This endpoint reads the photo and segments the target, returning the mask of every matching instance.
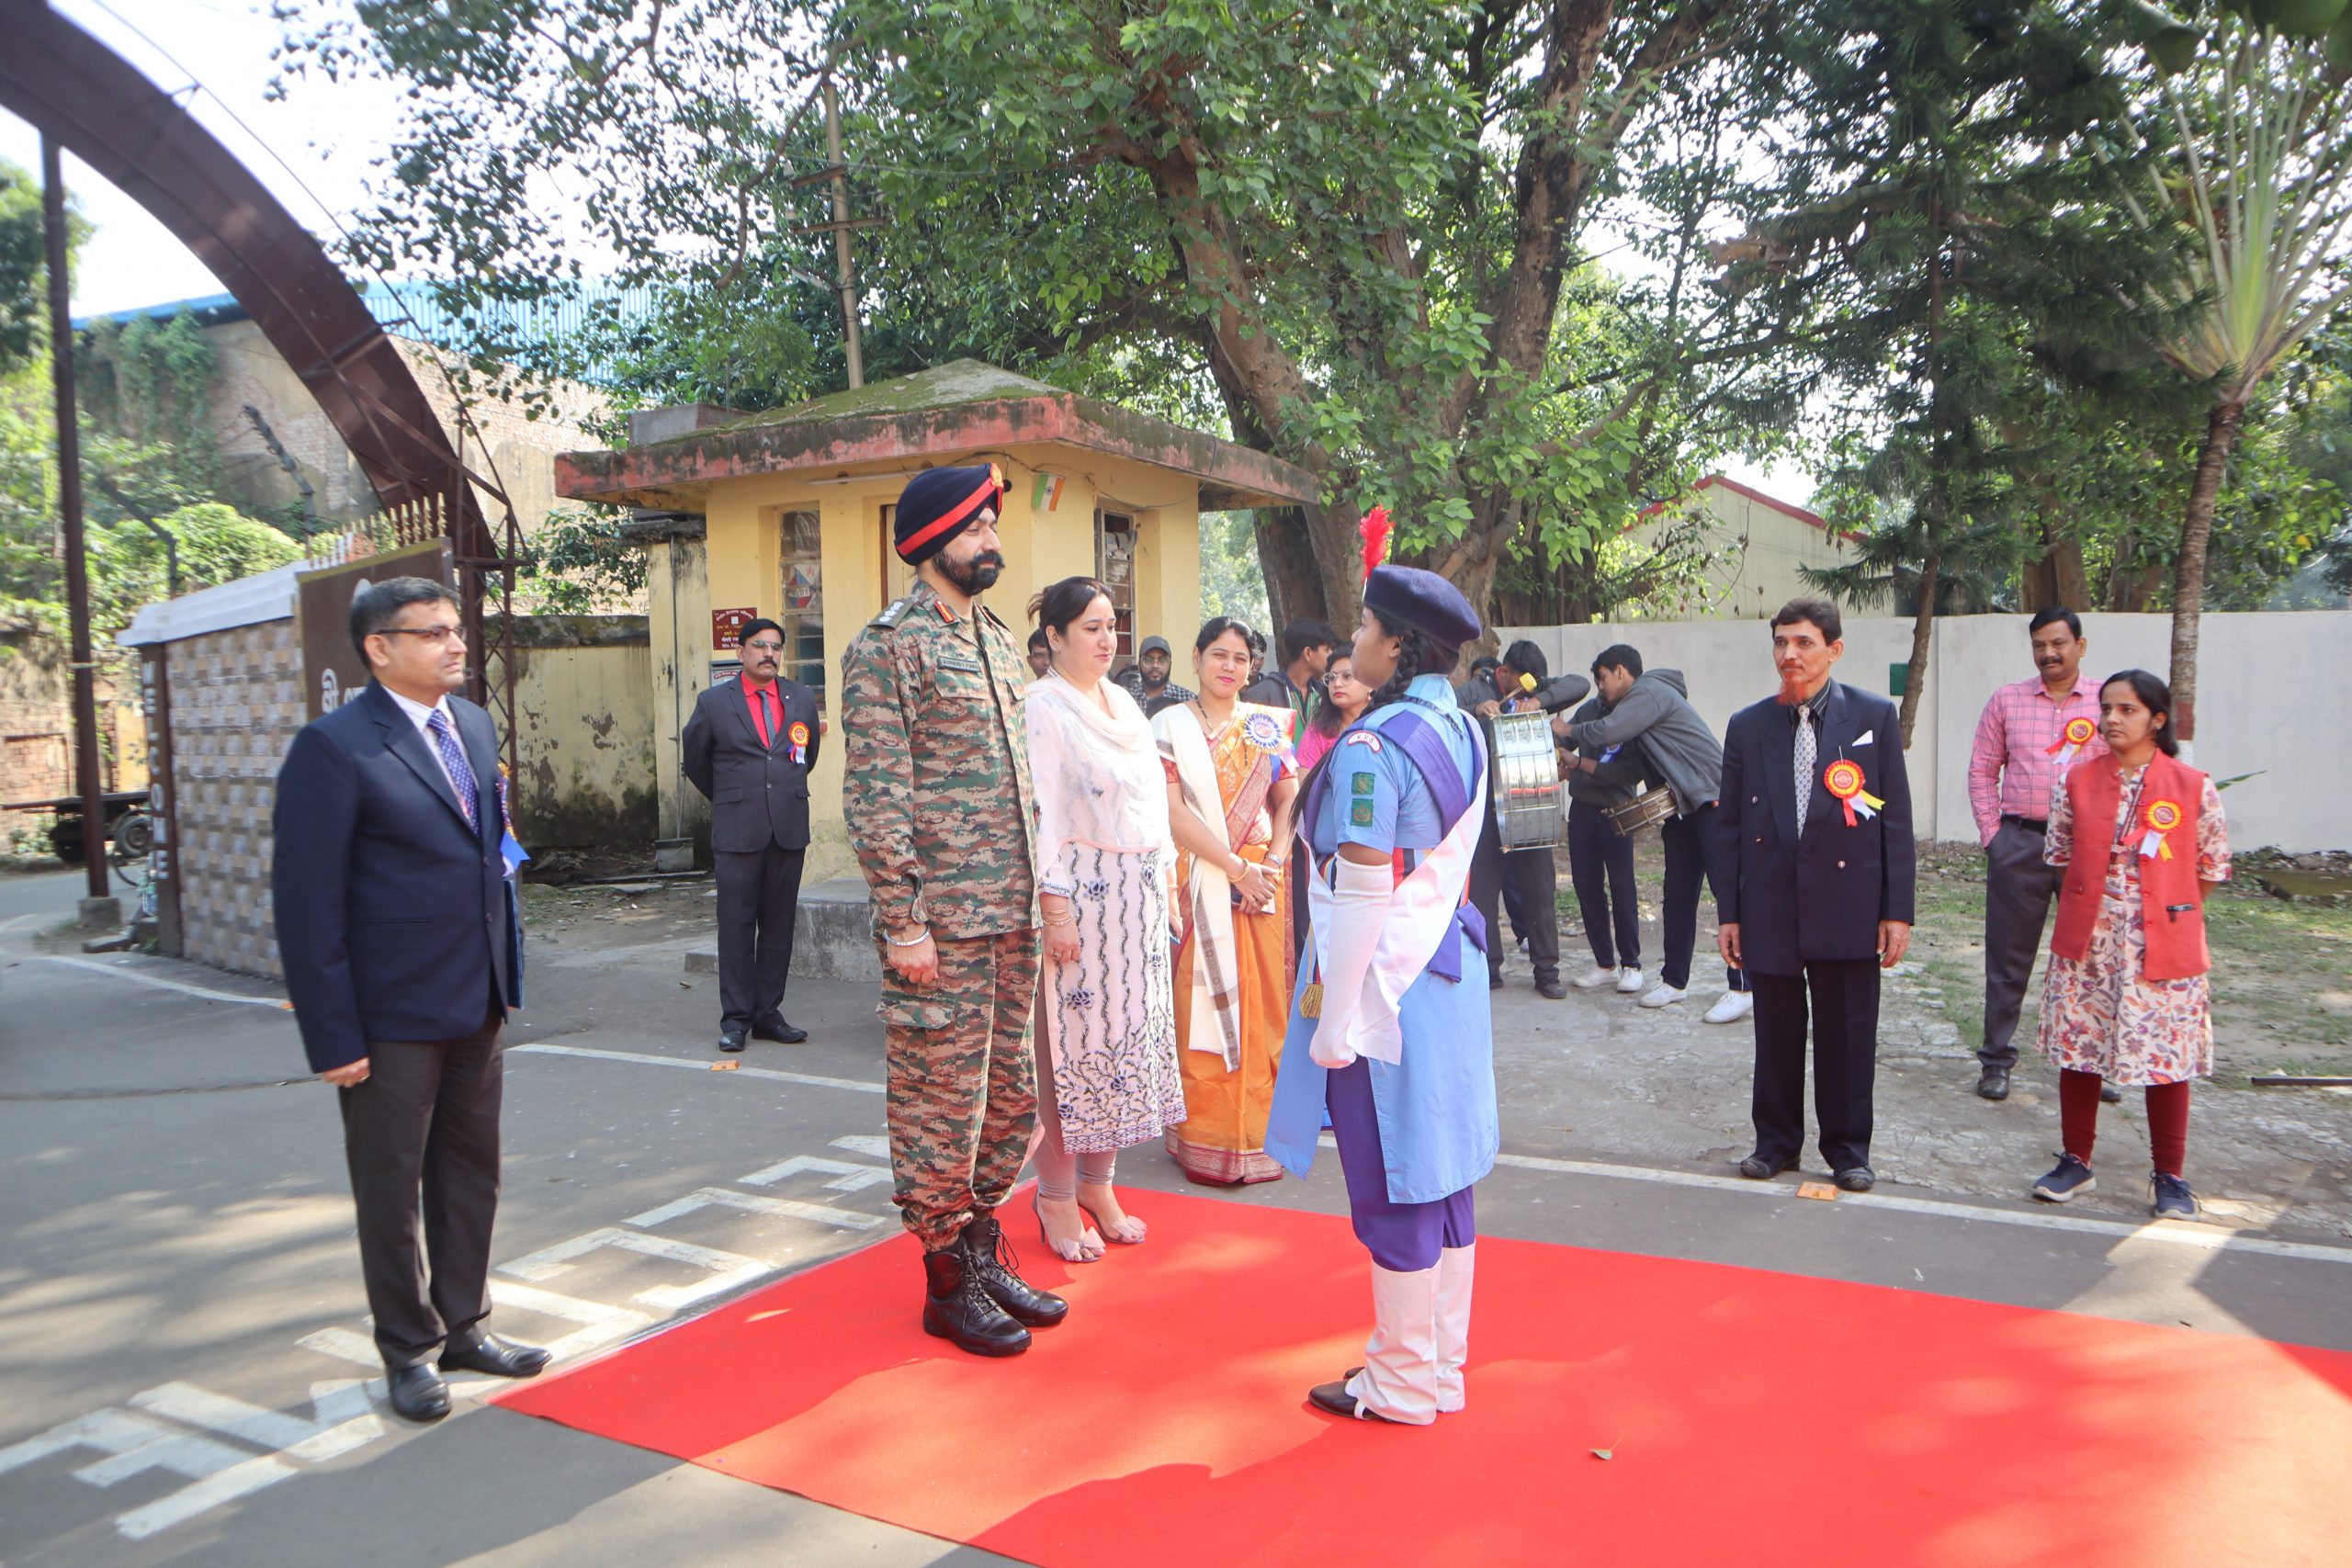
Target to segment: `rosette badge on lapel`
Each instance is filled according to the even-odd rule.
[[[2046,750],[2062,765],[2071,763],[2076,757],[2082,746],[2089,741],[2096,733],[2096,723],[2086,716],[2075,716],[2064,726],[2059,739]]]
[[[2143,824],[2148,830],[2141,841],[2140,852],[2143,858],[2174,859],[2167,836],[2186,819],[2181,805],[2168,799],[2157,799],[2147,804],[2143,814]]]
[[[1259,712],[1249,715],[1243,724],[1243,735],[1250,743],[1261,751],[1277,755],[1288,755],[1290,749],[1290,741],[1284,727],[1270,714]]]
[[[1841,802],[1847,826],[1858,826],[1858,816],[1862,818],[1873,818],[1885,802],[1866,790],[1863,770],[1858,762],[1842,759],[1829,764],[1824,773],[1825,788]]]

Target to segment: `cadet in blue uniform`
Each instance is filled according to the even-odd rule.
[[[1266,1147],[1295,1175],[1307,1175],[1326,1108],[1337,1143],[1356,1235],[1371,1253],[1375,1325],[1362,1368],[1310,1392],[1314,1404],[1338,1415],[1417,1425],[1462,1408],[1476,1236],[1472,1185],[1490,1170],[1499,1144],[1483,921],[1464,900],[1480,828],[1487,761],[1476,724],[1457,707],[1449,681],[1462,645],[1479,635],[1478,616],[1452,583],[1428,571],[1384,566],[1369,574],[1353,652],[1357,677],[1376,689],[1373,704],[1317,769],[1300,820],[1312,859],[1313,942],[1303,955]]]

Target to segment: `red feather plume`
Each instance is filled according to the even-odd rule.
[[[1385,559],[1392,526],[1389,515],[1385,506],[1374,506],[1360,522],[1360,534],[1363,543],[1363,571],[1366,578]]]

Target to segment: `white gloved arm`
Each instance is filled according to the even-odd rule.
[[[1376,863],[1358,863],[1342,855],[1338,858],[1329,930],[1321,939],[1323,1010],[1308,1049],[1311,1059],[1326,1068],[1338,1069],[1354,1062],[1358,1054],[1349,1040],[1366,977],[1372,965],[1394,892],[1394,871],[1385,859]]]

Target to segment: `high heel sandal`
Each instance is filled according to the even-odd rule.
[[[1067,1244],[1056,1242],[1047,1231],[1038,1200],[1033,1200],[1033,1213],[1039,1225],[1041,1243],[1053,1254],[1066,1262],[1076,1264],[1098,1261],[1104,1256],[1105,1249],[1101,1235],[1091,1226],[1084,1226],[1079,1238]],[[1065,1244],[1071,1249],[1065,1252]]]
[[[1107,1241],[1124,1246],[1137,1246],[1145,1241],[1148,1233],[1148,1224],[1138,1217],[1123,1213],[1120,1223],[1116,1227],[1086,1204],[1080,1195],[1076,1201],[1081,1212],[1093,1220],[1101,1227],[1100,1234]],[[1079,1190],[1081,1195],[1087,1185],[1108,1185],[1080,1182]]]

